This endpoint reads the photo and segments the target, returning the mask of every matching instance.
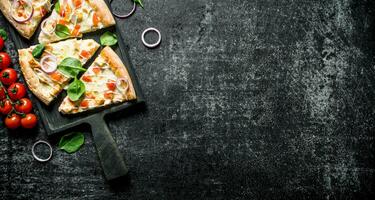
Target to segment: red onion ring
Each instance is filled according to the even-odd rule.
[[[11,6],[11,14],[14,20],[19,23],[24,23],[30,20],[32,17],[34,13],[34,8],[32,2],[29,0],[21,0],[27,3],[31,8],[32,9],[29,16],[24,19],[20,19],[15,16],[13,11],[14,11],[16,7],[16,4],[20,3],[19,2],[19,0],[14,0]]]
[[[112,13],[113,15],[121,19],[124,19],[130,17],[132,15],[133,15],[136,10],[136,4],[133,0],[133,7],[131,11],[127,14],[123,15],[114,13],[112,10]],[[110,2],[110,6],[112,9],[112,5],[111,7],[113,0],[111,0]]]
[[[57,58],[54,56],[50,55],[48,56],[44,56],[41,60],[40,62],[41,68],[43,71],[49,74],[55,72],[57,69]],[[52,59],[52,65],[50,65],[51,62],[46,61],[49,59]]]
[[[127,78],[119,78],[118,80],[117,78],[116,84],[117,88],[121,91],[123,92],[127,92],[129,88],[129,82]],[[125,89],[122,89],[121,86],[121,82],[123,81],[127,84]]]
[[[49,31],[46,30],[45,27],[46,24],[49,19],[48,18],[44,20],[41,25],[41,29],[44,34],[49,35],[53,33],[54,33],[56,27],[56,23],[54,23],[53,30]]]

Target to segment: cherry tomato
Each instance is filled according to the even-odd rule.
[[[27,114],[31,112],[33,107],[32,104],[31,100],[27,98],[23,98],[19,100],[20,101],[16,103],[15,107],[16,111],[22,113]]]
[[[0,113],[4,114],[2,115],[7,115],[12,109],[12,105],[10,100],[6,99],[0,102]]]
[[[11,59],[9,55],[8,54],[4,52],[0,52],[0,70],[5,69],[9,67],[11,63]]]
[[[13,100],[17,100],[23,98],[26,94],[26,89],[24,85],[20,83],[13,83],[8,89],[8,93],[9,97]]]
[[[1,51],[4,47],[4,41],[2,37],[0,37],[0,49]]]
[[[112,81],[108,81],[106,84],[107,88],[112,91],[115,91],[116,87],[116,82]]]
[[[32,113],[28,114],[23,118],[21,120],[21,124],[23,128],[29,129],[34,128],[37,124],[37,118],[35,114],[30,114]]]
[[[10,129],[14,129],[18,128],[21,124],[21,117],[18,115],[14,113],[13,114],[5,118],[5,123],[6,127]]]
[[[14,69],[10,68],[9,68],[2,70],[0,73],[0,78],[1,82],[5,85],[10,85],[16,82],[17,78],[17,73]]]
[[[5,94],[5,88],[1,87],[0,88],[0,100],[1,100],[5,99],[6,95]]]

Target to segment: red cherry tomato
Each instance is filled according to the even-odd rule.
[[[18,100],[22,98],[26,95],[26,89],[24,85],[20,83],[13,83],[8,89],[8,93],[9,97],[13,100]]]
[[[0,113],[4,114],[2,115],[7,115],[12,109],[12,105],[10,101],[11,100],[6,99],[0,102]]]
[[[37,118],[35,114],[30,114],[32,113],[28,114],[23,118],[21,120],[21,124],[23,128],[29,129],[34,128],[37,124]]]
[[[116,89],[116,82],[112,81],[108,81],[106,84],[107,88],[112,91],[115,91]]]
[[[5,85],[10,85],[16,82],[17,78],[17,73],[14,69],[10,68],[9,68],[2,70],[0,73],[0,78],[1,82]]]
[[[6,127],[10,129],[14,129],[18,128],[21,124],[21,117],[18,115],[14,113],[11,115],[6,117],[5,119],[5,123]]]
[[[16,111],[22,113],[27,114],[31,112],[33,107],[32,104],[31,100],[27,98],[23,98],[19,100],[20,101],[16,103],[15,107]]]
[[[1,100],[5,99],[6,95],[5,94],[5,88],[1,87],[0,88],[0,100]]]
[[[0,70],[5,69],[9,67],[11,63],[11,59],[9,55],[8,54],[4,52],[0,52]]]
[[[1,51],[4,47],[4,41],[2,37],[0,37],[0,49]]]

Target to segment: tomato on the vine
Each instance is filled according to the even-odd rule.
[[[0,38],[0,49],[1,51],[4,47],[4,40],[1,36]]]
[[[1,82],[5,85],[10,85],[16,82],[17,78],[17,73],[14,69],[10,68],[9,68],[2,70],[0,73],[0,78]]]
[[[18,128],[21,124],[21,117],[18,115],[14,113],[11,115],[6,117],[5,119],[5,123],[6,127],[10,129],[14,129]]]
[[[5,52],[0,52],[0,70],[5,69],[9,67],[11,63],[11,59],[9,55],[10,54],[8,54]]]
[[[23,98],[21,99],[17,102],[16,103],[15,107],[16,111],[22,113],[27,114],[31,112],[33,107],[32,104],[31,100],[27,98]]]
[[[10,100],[6,99],[0,102],[0,113],[4,115],[10,114],[9,113],[12,109],[12,104]]]
[[[2,100],[6,98],[5,89],[4,87],[0,87],[0,100]]]
[[[13,83],[8,89],[8,93],[9,97],[13,100],[18,100],[22,98],[26,95],[26,90],[25,86],[21,83]]]
[[[23,128],[29,129],[34,128],[37,124],[37,118],[35,114],[30,114],[32,113],[28,114],[24,117],[21,120],[21,124]]]

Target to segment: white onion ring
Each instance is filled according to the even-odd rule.
[[[45,27],[46,24],[49,19],[48,18],[44,20],[41,25],[41,29],[43,33],[47,35],[52,35],[50,34],[54,33],[56,27],[56,23],[54,24],[53,29],[54,30],[48,31],[46,30]]]
[[[24,23],[30,20],[32,17],[34,13],[34,8],[32,2],[29,0],[21,0],[25,2],[27,3],[25,4],[28,4],[31,8],[32,9],[29,16],[28,16],[24,19],[19,19],[19,18],[15,16],[13,11],[14,11],[19,0],[14,0],[11,6],[11,14],[14,20],[19,23]]]
[[[117,17],[121,19],[124,19],[129,17],[134,14],[134,13],[136,10],[136,5],[135,1],[131,0],[133,1],[133,7],[131,11],[127,14],[121,15],[122,14],[117,14],[112,11],[112,14]],[[110,6],[112,9],[112,1],[114,0],[111,0],[110,2]]]
[[[41,68],[44,72],[49,74],[55,72],[57,69],[57,58],[54,56],[48,55],[50,56],[44,56],[41,60],[40,62]],[[52,64],[52,65],[48,63],[51,63],[51,62],[48,62],[47,59],[52,59]]]
[[[127,92],[129,88],[129,82],[127,78],[119,78],[118,80],[117,78],[116,84],[117,88],[122,92]],[[127,85],[125,89],[122,89],[121,84],[122,81],[124,81]]]

